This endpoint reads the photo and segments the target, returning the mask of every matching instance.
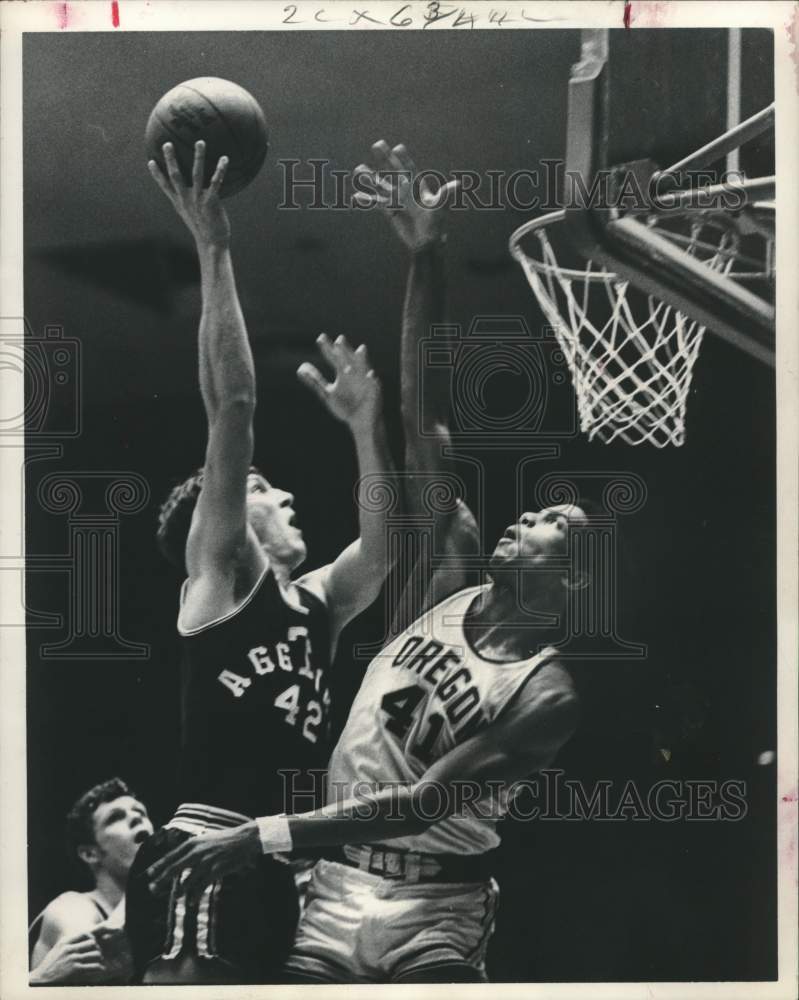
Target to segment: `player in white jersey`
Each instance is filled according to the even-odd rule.
[[[387,783],[411,786],[426,779],[429,768],[469,739],[471,735],[497,722],[539,670],[554,659],[555,650],[548,647],[534,654],[507,661],[488,660],[471,646],[464,630],[467,613],[489,598],[489,588],[474,587],[462,590],[437,605],[386,646],[369,667],[352,707],[343,733],[332,755],[328,775],[329,799],[349,797],[354,789],[375,791]],[[506,804],[484,801],[485,808],[462,808],[472,803],[460,801],[458,811],[416,833],[390,839],[390,846],[397,850],[444,854],[476,855],[496,848],[500,842],[496,830],[497,810]],[[456,793],[462,799],[470,793],[466,782]]]
[[[450,559],[433,575],[423,603],[428,609],[395,637],[370,665],[329,765],[327,807],[310,813],[266,817],[186,843],[149,870],[156,890],[164,891],[185,871],[182,890],[199,894],[207,883],[252,862],[261,853],[324,847],[327,853],[315,868],[288,971],[294,982],[465,982],[485,980],[485,949],[493,926],[498,889],[491,877],[491,853],[500,841],[495,826],[517,782],[548,766],[576,726],[577,698],[571,676],[556,654],[552,624],[565,610],[569,589],[588,585],[568,575],[569,534],[587,521],[581,506],[566,504],[524,514],[502,534],[490,558],[488,584],[464,589],[464,570]],[[423,511],[423,490],[441,470],[448,438],[448,396],[428,378],[422,387],[418,374],[419,341],[442,316],[442,208],[452,185],[435,194],[412,183],[416,172],[403,146],[375,145],[374,199],[389,212],[392,224],[412,255],[404,313],[402,353],[402,390],[407,472],[419,474],[405,481],[409,513]],[[437,530],[451,552],[473,552],[476,526],[468,508],[460,501],[449,514],[438,514]],[[425,396],[422,412],[433,414],[433,432],[419,433],[420,392]]]

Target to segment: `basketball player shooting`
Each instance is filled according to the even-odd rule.
[[[236,289],[230,249],[231,227],[219,194],[228,160],[221,157],[208,187],[203,187],[205,147],[197,142],[191,183],[184,182],[172,145],[163,146],[166,175],[152,159],[148,165],[153,178],[194,237],[201,270],[202,312],[199,329],[199,379],[209,427],[203,469],[173,490],[161,511],[158,538],[163,553],[185,571],[178,620],[183,652],[183,727],[178,779],[180,805],[171,820],[139,851],[128,886],[127,923],[139,982],[164,984],[269,982],[276,977],[294,937],[299,906],[290,867],[263,855],[252,871],[207,883],[196,897],[188,897],[179,878],[168,901],[150,894],[145,869],[172,849],[211,831],[246,825],[250,817],[284,810],[282,769],[302,773],[326,766],[329,701],[327,674],[341,629],[376,598],[386,572],[386,540],[382,514],[360,504],[360,536],[331,564],[291,581],[307,552],[292,506],[293,497],[253,469],[255,392],[254,364]],[[362,475],[390,472],[382,422],[380,388],[363,347],[353,350],[342,337],[333,342],[322,336],[318,345],[336,377],[329,383],[312,364],[301,365],[297,376],[352,433]]]
[[[561,505],[523,514],[501,535],[489,559],[487,585],[464,589],[463,569],[439,568],[429,585],[420,614],[370,664],[329,765],[328,805],[317,811],[290,816],[270,815],[184,843],[150,867],[154,891],[165,892],[181,877],[183,891],[195,898],[213,881],[275,852],[296,848],[327,847],[326,858],[317,864],[288,968],[293,982],[465,982],[485,980],[485,955],[497,901],[497,886],[491,877],[492,851],[500,844],[496,824],[507,805],[513,784],[550,765],[577,725],[577,699],[574,682],[553,646],[555,630],[539,624],[565,612],[569,589],[588,585],[587,578],[576,580],[568,572],[569,535],[588,521],[580,505]],[[448,401],[441,388],[418,373],[419,342],[442,317],[444,208],[449,185],[436,194],[423,185],[414,198],[415,169],[405,148],[378,142],[372,149],[375,166],[371,171],[373,203],[383,208],[411,257],[402,335],[402,390],[408,469],[419,474],[418,486],[444,468],[441,456],[449,442]],[[449,515],[435,514],[450,546],[469,554],[477,525],[463,501]],[[425,394],[424,412],[435,412],[433,436],[418,433],[419,393]],[[420,510],[422,491],[412,485],[406,498],[410,511]]]

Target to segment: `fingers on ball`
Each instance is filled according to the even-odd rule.
[[[229,158],[223,155],[219,160],[209,185],[209,189],[217,193],[221,187],[229,164]]]
[[[199,140],[195,143],[194,150],[194,156],[192,174],[192,182],[195,190],[201,189],[204,181],[205,159],[205,141]]]

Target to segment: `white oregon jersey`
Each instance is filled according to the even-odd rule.
[[[348,721],[330,760],[328,778],[328,803],[371,792],[391,782],[410,783],[418,781],[433,762],[494,721],[528,678],[557,652],[549,647],[528,660],[492,664],[470,649],[463,632],[463,617],[476,595],[486,588],[474,587],[457,592],[420,617],[382,650],[369,666],[349,714]],[[499,844],[496,809],[492,818],[479,816],[467,808],[430,826],[421,834],[382,841],[395,848],[430,853],[476,854],[491,850]]]

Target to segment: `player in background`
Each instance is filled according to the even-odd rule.
[[[254,816],[284,810],[284,769],[304,773],[324,768],[328,759],[328,671],[341,629],[377,597],[386,572],[385,516],[366,503],[359,505],[360,535],[333,563],[293,580],[292,575],[306,557],[305,542],[295,519],[291,494],[271,484],[252,466],[256,391],[253,360],[236,289],[230,249],[230,224],[219,195],[228,159],[221,158],[208,188],[203,189],[204,144],[197,142],[191,185],[184,184],[171,144],[164,145],[166,177],[151,160],[151,174],[195,239],[201,270],[202,312],[199,329],[199,379],[209,427],[204,468],[172,492],[161,511],[158,537],[163,553],[186,571],[177,619],[183,654],[183,725],[178,777],[179,809],[139,857],[129,884],[127,924],[139,980],[148,984],[271,982],[276,979],[294,935],[299,909],[290,867],[272,858],[262,858],[254,869],[208,885],[198,899],[187,899],[179,876],[167,900],[150,894],[144,869],[175,846],[242,823]],[[329,384],[312,364],[301,365],[297,376],[352,433],[362,476],[390,473],[382,421],[380,388],[363,347],[353,350],[342,337],[332,343],[324,336],[317,341],[336,378]]]
[[[488,584],[463,590],[463,570],[446,560],[427,589],[427,602],[436,602],[385,647],[369,666],[329,765],[328,805],[320,810],[289,816],[270,815],[179,847],[149,869],[156,891],[166,891],[181,871],[189,894],[201,893],[208,882],[285,847],[327,846],[327,856],[317,864],[288,968],[294,982],[471,982],[485,979],[485,955],[497,901],[497,888],[491,876],[492,852],[499,842],[496,827],[517,782],[550,765],[577,725],[577,698],[572,678],[552,645],[571,590],[588,585],[588,578],[574,579],[569,572],[570,534],[587,524],[584,510],[574,503],[522,514],[499,539],[488,562]],[[403,322],[402,389],[409,468],[420,473],[417,487],[409,490],[409,506],[421,504],[421,488],[430,474],[442,469],[442,451],[449,442],[446,398],[425,398],[425,413],[435,404],[434,438],[419,435],[420,393],[431,393],[431,384],[418,376],[418,343],[441,318],[443,208],[450,186],[435,194],[422,185],[421,196],[413,197],[415,169],[404,147],[375,144],[374,196],[412,256]],[[476,526],[462,502],[436,525],[468,552]]]
[[[30,985],[124,984],[131,975],[130,953],[124,935],[124,896],[130,869],[139,847],[154,832],[146,808],[118,777],[92,787],[75,802],[67,817],[67,837],[70,854],[78,858],[90,871],[95,886],[88,892],[67,891],[54,898],[30,926]]]

